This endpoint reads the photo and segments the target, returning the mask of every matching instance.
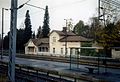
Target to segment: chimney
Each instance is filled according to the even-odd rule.
[[[67,27],[63,27],[63,31],[62,29],[63,32],[67,32]]]

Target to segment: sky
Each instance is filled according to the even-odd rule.
[[[62,30],[62,26],[63,28],[66,24],[66,21],[63,19],[72,19],[72,21],[73,25],[74,25],[80,21],[78,20],[82,20],[86,23],[85,24],[89,23],[89,19],[94,16],[97,15],[97,0],[30,0],[29,4],[44,8],[47,4],[49,9],[48,8],[50,19],[50,29],[53,30]],[[43,24],[44,15],[45,11],[41,9],[36,8],[26,5],[25,6],[18,10],[17,19],[17,26],[18,30],[20,28],[24,28],[24,23],[26,11],[29,10],[30,14],[31,21],[32,27],[32,31],[33,31],[37,32],[37,28],[38,30],[39,26],[42,26]],[[5,36],[9,30],[10,26],[10,10],[8,11],[5,10],[4,13],[4,30]],[[7,8],[9,9],[11,4],[11,0],[0,0],[0,11],[2,11],[1,7],[2,8]],[[25,3],[25,2],[29,0],[18,0],[18,6]],[[0,35],[1,33],[1,16],[2,18],[1,13],[3,12],[0,12]]]

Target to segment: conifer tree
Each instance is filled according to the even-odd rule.
[[[35,31],[33,31],[32,35],[32,39],[35,39]]]
[[[32,36],[32,28],[30,27],[32,27],[30,18],[29,11],[28,9],[26,13],[26,18],[24,23],[25,23],[24,38],[24,44],[27,43]]]
[[[42,29],[40,25],[39,28],[38,28],[36,37],[39,38],[43,37],[42,36]]]
[[[50,33],[49,22],[49,17],[48,6],[46,6],[44,17],[43,27],[42,28],[42,34],[43,38],[48,37],[49,31]]]

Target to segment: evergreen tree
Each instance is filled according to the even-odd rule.
[[[82,35],[82,32],[84,27],[84,23],[81,19],[75,26],[73,30],[74,33],[78,35]]]
[[[42,36],[42,30],[40,25],[39,28],[38,28],[36,37],[39,38],[43,37]]]
[[[73,30],[74,33],[81,36],[88,38],[89,38],[90,33],[90,29],[89,25],[84,25],[84,23],[81,19],[75,26]]]
[[[5,50],[8,50],[9,48],[9,36],[10,32],[9,31],[5,37],[4,36],[4,41],[3,46]]]
[[[20,50],[24,50],[24,36],[23,38],[24,34],[24,29],[21,29],[21,28],[17,30],[17,37],[16,41],[17,39],[16,44],[17,51]]]
[[[0,51],[1,49],[2,43],[1,34],[0,35]]]
[[[28,9],[26,13],[26,18],[24,23],[25,23],[24,38],[24,44],[27,43],[32,36],[32,28],[30,27],[32,27],[30,18],[29,11]]]
[[[91,35],[90,32],[90,26],[89,25],[85,25],[83,30],[81,34],[82,36],[87,38],[91,38],[90,35]]]
[[[49,31],[50,33],[49,22],[49,17],[48,6],[46,6],[45,12],[43,25],[42,30],[42,34],[43,38],[46,37],[48,37]]]
[[[35,31],[33,31],[32,35],[32,39],[35,39]]]

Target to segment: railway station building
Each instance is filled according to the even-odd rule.
[[[25,45],[25,54],[33,54],[42,55],[46,55],[61,56],[68,56],[71,54],[69,53],[76,54],[80,52],[81,43],[84,42],[89,42],[93,40],[91,40],[81,36],[79,36],[70,31],[66,31],[65,26],[62,31],[57,30],[53,30],[49,35],[49,38],[42,38],[30,39]]]

